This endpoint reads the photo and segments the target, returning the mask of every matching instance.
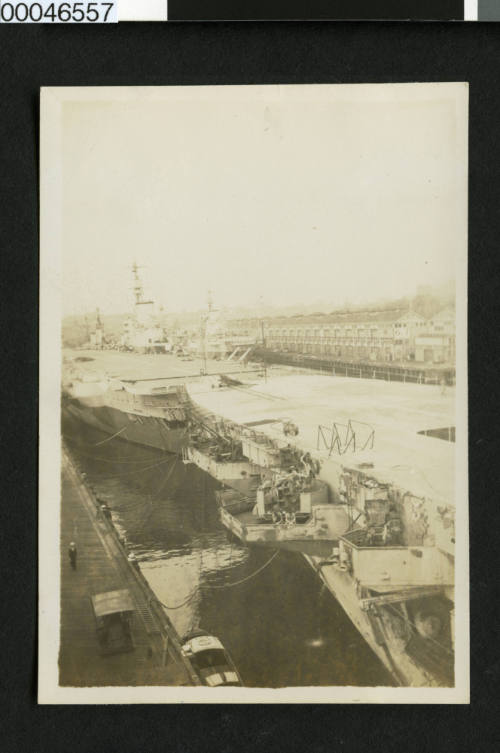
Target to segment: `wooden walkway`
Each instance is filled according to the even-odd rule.
[[[83,687],[102,686],[137,686],[154,685],[177,686],[198,684],[190,666],[180,655],[178,636],[161,609],[151,603],[152,593],[143,577],[129,562],[112,525],[98,512],[93,496],[67,455],[63,454],[61,517],[61,615],[59,667],[59,682],[61,686]],[[94,594],[128,587],[136,608],[132,623],[132,634],[135,648],[131,652],[105,656],[99,654],[94,618],[90,597]],[[75,541],[78,553],[76,571],[71,568],[68,555],[69,541]]]

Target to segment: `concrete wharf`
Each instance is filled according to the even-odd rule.
[[[59,686],[83,687],[88,686],[133,686],[156,685],[174,686],[199,685],[199,681],[190,664],[181,654],[179,636],[139,570],[131,563],[112,523],[101,513],[99,505],[84,477],[77,470],[67,452],[62,452],[61,536],[61,592],[59,674]],[[132,634],[134,649],[129,652],[100,656],[91,599],[91,595],[124,588],[128,589],[136,610],[132,620]],[[75,541],[77,548],[77,566],[74,571],[69,562],[68,549],[69,541]]]

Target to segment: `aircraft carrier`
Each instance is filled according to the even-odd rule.
[[[187,386],[191,420],[197,427],[184,454],[185,462],[193,462],[223,483],[219,495],[221,521],[231,534],[249,545],[292,550],[304,556],[399,685],[418,687],[449,687],[454,685],[455,429],[455,403],[454,388],[324,376],[291,374],[262,380],[210,377]]]

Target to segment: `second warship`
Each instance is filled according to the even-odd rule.
[[[235,387],[227,383],[188,385],[192,415],[205,425],[211,419],[212,431],[239,444],[238,468],[225,453],[212,452],[211,458],[202,442],[184,453],[186,462],[194,462],[224,483],[218,493],[221,520],[229,533],[248,545],[295,551],[303,555],[400,686],[417,687],[449,687],[454,685],[454,568],[455,544],[454,461],[454,404],[452,396],[432,387],[317,376],[291,376]]]

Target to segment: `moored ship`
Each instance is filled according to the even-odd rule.
[[[239,362],[247,360],[256,345],[255,338],[235,333],[229,330],[222,311],[215,306],[211,291],[208,291],[208,310],[201,316],[199,339],[187,346],[189,352],[198,357],[204,359],[225,360]]]
[[[120,341],[120,347],[125,350],[141,353],[165,353],[171,351],[172,345],[164,329],[161,325],[154,299],[146,296],[139,273],[140,267],[134,262],[132,266],[134,301],[134,307],[133,314],[124,322],[124,326]]]
[[[183,384],[169,384],[165,379],[159,385],[157,380],[129,380],[107,379],[97,376],[93,377],[75,377],[66,380],[63,391],[63,411],[72,416],[114,437],[174,453],[180,454],[187,443],[187,418],[185,408],[186,394]]]
[[[66,361],[63,368],[62,403],[63,413],[78,419],[114,437],[180,455],[187,442],[187,418],[185,410],[186,395],[183,380],[157,377],[142,378],[140,366],[135,369],[135,375],[109,377],[108,368],[112,368],[113,358],[110,351],[109,365],[104,373],[95,358],[80,355]],[[148,354],[170,353],[171,345],[156,313],[155,300],[145,295],[139,272],[140,267],[134,262],[132,266],[134,302],[133,314],[126,319],[120,340],[115,349],[128,351],[128,358],[144,357]],[[90,346],[100,351],[105,350],[106,340],[100,315],[97,309],[96,331],[90,338]],[[89,368],[79,368],[80,362],[94,361]],[[100,362],[105,357],[101,354]]]
[[[221,520],[231,534],[249,545],[291,549],[302,553],[400,686],[452,686],[454,682],[454,409],[453,396],[423,385],[395,385],[358,380],[293,376],[235,390],[226,385],[210,392],[189,384],[191,403],[230,424],[232,434],[241,438],[243,456],[261,471],[261,484],[254,494],[244,496],[236,490],[223,489],[219,494]],[[277,407],[287,414],[287,419],[277,420]]]
[[[208,310],[201,317],[199,336],[197,341],[191,343],[189,349],[192,354],[199,358],[220,360],[228,356],[230,352],[230,346],[227,339],[227,332],[222,312],[216,308],[213,302],[211,291],[208,292]]]

